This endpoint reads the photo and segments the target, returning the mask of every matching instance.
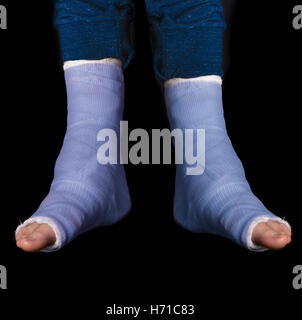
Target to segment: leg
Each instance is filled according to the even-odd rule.
[[[153,45],[155,70],[159,77],[165,81],[165,97],[169,120],[172,128],[189,129],[205,129],[205,157],[206,163],[203,175],[187,176],[187,163],[177,166],[175,195],[174,202],[174,217],[179,224],[192,231],[213,233],[230,239],[247,248],[253,250],[278,249],[283,247],[290,242],[291,234],[289,225],[266,209],[262,203],[254,196],[246,179],[243,167],[234,150],[227,134],[223,114],[221,82],[222,38],[222,32],[225,26],[220,1],[189,0],[185,1],[167,0],[169,1],[151,0],[147,2],[152,27],[151,31]],[[192,146],[196,148],[196,140]]]
[[[62,149],[56,163],[54,177],[49,193],[33,216],[16,229],[17,246],[26,251],[48,251],[57,250],[83,232],[96,227],[115,223],[125,215],[130,209],[130,199],[123,166],[106,164],[101,165],[97,160],[97,152],[102,143],[97,141],[98,132],[104,128],[111,128],[118,132],[123,113],[124,85],[122,67],[127,65],[132,55],[131,45],[127,31],[130,23],[132,5],[130,1],[114,1],[96,0],[92,1],[66,0],[57,0],[56,5],[56,23],[60,36],[64,65],[68,104],[68,112],[67,129]]]

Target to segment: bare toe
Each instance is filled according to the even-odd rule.
[[[30,234],[39,226],[38,223],[34,222],[32,223],[27,225],[21,228],[20,229],[16,235],[15,236],[16,241],[20,240],[23,237]]]
[[[258,223],[254,229],[252,236],[252,240],[255,244],[274,250],[281,249],[291,242],[291,232],[288,227],[284,224],[273,220],[269,220],[265,222]]]
[[[56,240],[55,234],[52,228],[47,224],[41,224],[33,223],[21,229],[16,236],[16,245],[23,250],[28,252],[32,252],[39,251],[50,245],[54,244]]]

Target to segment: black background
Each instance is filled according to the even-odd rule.
[[[1,140],[1,163],[2,204],[0,230],[0,264],[6,266],[8,271],[8,291],[0,290],[0,310],[8,297],[15,303],[11,312],[20,311],[35,318],[38,305],[42,306],[46,314],[57,313],[60,305],[67,310],[85,314],[87,318],[105,319],[105,307],[114,303],[135,305],[179,303],[196,305],[198,319],[202,318],[205,311],[211,311],[211,318],[223,311],[226,317],[240,314],[237,308],[243,306],[246,315],[259,314],[260,305],[270,315],[284,311],[290,316],[302,295],[302,291],[294,290],[292,286],[292,270],[295,265],[302,264],[301,245],[302,230],[301,209],[300,119],[301,97],[301,46],[302,30],[294,30],[292,25],[294,1],[223,1],[228,28],[224,35],[224,105],[228,131],[234,146],[245,167],[247,177],[255,193],[271,211],[287,219],[293,228],[293,242],[287,249],[276,252],[253,253],[217,236],[192,234],[182,229],[174,223],[172,216],[175,166],[171,165],[127,165],[126,170],[132,201],[132,210],[126,218],[115,226],[96,229],[78,238],[62,250],[49,254],[26,254],[14,246],[14,231],[17,225],[32,214],[48,191],[52,177],[54,164],[63,140],[66,122],[66,96],[57,35],[53,27],[53,8],[50,1],[0,1],[8,9],[8,30],[0,30]],[[148,35],[148,27],[143,1],[137,1],[136,56],[125,73],[127,90],[125,119],[129,121],[129,128],[143,128],[151,132],[151,128],[164,128],[168,127],[161,91],[154,78]],[[26,303],[29,309],[23,309],[22,303]]]

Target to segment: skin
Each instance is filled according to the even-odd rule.
[[[254,229],[252,236],[252,240],[254,244],[260,245],[272,250],[278,250],[283,248],[291,242],[291,232],[287,226],[277,221],[269,220],[266,222],[258,223]],[[20,229],[16,236],[16,245],[21,249],[27,252],[36,252],[41,250],[46,247],[55,243],[56,237],[51,227],[46,224],[31,223],[27,226]]]

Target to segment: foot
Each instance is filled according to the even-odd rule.
[[[290,226],[284,221],[269,211],[253,193],[246,179],[242,164],[235,152],[227,133],[223,114],[221,78],[214,76],[183,80],[171,81],[166,84],[165,95],[169,119],[172,129],[180,128],[186,135],[185,129],[204,130],[205,134],[205,141],[198,140],[198,136],[193,140],[186,139],[185,150],[195,150],[195,157],[205,158],[205,162],[201,161],[194,165],[186,161],[186,152],[184,156],[184,164],[177,165],[176,178],[176,185],[174,201],[174,216],[176,221],[185,228],[194,232],[212,233],[232,240],[238,244],[251,250],[262,251],[266,249],[280,249],[286,246],[291,240]]]
[[[115,130],[117,136],[123,113],[124,82],[122,70],[120,66],[114,63],[103,63],[99,62],[73,66],[65,70],[65,74],[68,102],[68,114],[67,129],[62,149],[56,162],[54,178],[49,193],[33,216],[17,229],[16,234],[17,247],[29,252],[42,250],[46,251],[57,250],[71,241],[80,234],[96,227],[110,225],[121,219],[130,209],[130,198],[123,165],[117,164],[111,164],[106,155],[105,140],[98,135],[101,129],[110,129]],[[99,152],[101,148],[103,152]]]

